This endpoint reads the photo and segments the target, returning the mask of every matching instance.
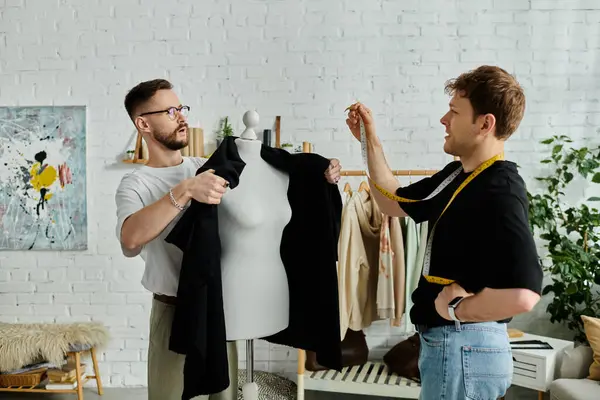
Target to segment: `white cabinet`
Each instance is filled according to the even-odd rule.
[[[558,370],[563,350],[574,347],[574,342],[528,334],[523,335],[525,336],[510,339],[514,346],[525,347],[514,342],[530,340],[539,340],[550,344],[553,349],[513,349],[513,385],[519,386],[536,390],[540,392],[546,392],[550,384],[558,374]]]

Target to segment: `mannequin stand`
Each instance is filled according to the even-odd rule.
[[[243,398],[245,400],[258,400],[258,387],[253,378],[254,367],[253,362],[253,339],[249,339],[251,340],[246,340],[246,382],[242,388]]]
[[[256,134],[260,120],[259,113],[253,109],[244,113],[243,120],[246,129],[235,142],[241,159],[245,159],[244,180],[222,203],[220,210],[227,210],[219,220],[221,238],[226,238],[232,242],[241,241],[240,251],[223,250],[221,268],[228,273],[223,273],[223,287],[226,328],[229,340],[246,340],[246,381],[242,387],[243,400],[258,400],[258,386],[254,380],[254,339],[274,334],[286,328],[289,323],[289,292],[286,272],[278,249],[265,245],[265,239],[279,240],[291,216],[291,209],[286,195],[289,187],[289,177],[261,159],[260,153],[262,145]],[[258,290],[257,296],[240,295],[246,289],[248,294]],[[264,277],[248,285],[248,280],[257,276]]]

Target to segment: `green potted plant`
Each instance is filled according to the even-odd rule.
[[[131,149],[126,152],[127,156],[127,159],[132,160],[134,159],[135,150],[133,149]]]
[[[233,136],[233,130],[232,125],[228,123],[228,117],[225,117],[221,119],[221,127],[217,133],[217,146],[218,148],[220,144],[224,138],[229,136]]]
[[[581,343],[586,343],[581,314],[596,317],[600,316],[600,240],[600,212],[590,205],[600,198],[592,197],[577,205],[568,205],[565,199],[565,190],[577,177],[591,183],[600,183],[600,148],[574,148],[570,145],[571,141],[566,135],[552,137],[540,142],[552,148],[550,156],[541,162],[550,167],[550,172],[545,176],[536,178],[544,187],[541,192],[534,195],[528,192],[530,228],[543,240],[547,251],[544,268],[553,280],[543,288],[543,295],[553,293],[553,297],[547,308],[553,323],[564,323],[574,334],[574,340]]]

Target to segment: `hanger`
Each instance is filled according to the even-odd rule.
[[[367,190],[365,191],[369,192],[369,186],[367,182],[366,181],[362,181],[359,187],[358,191],[361,192],[364,190]]]
[[[352,194],[352,190],[350,184],[348,183],[346,183],[343,190],[344,190],[345,194],[346,193]]]

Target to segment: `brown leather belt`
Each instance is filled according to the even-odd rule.
[[[159,294],[154,294],[153,296],[156,300],[169,305],[176,305],[177,301],[177,297]]]

